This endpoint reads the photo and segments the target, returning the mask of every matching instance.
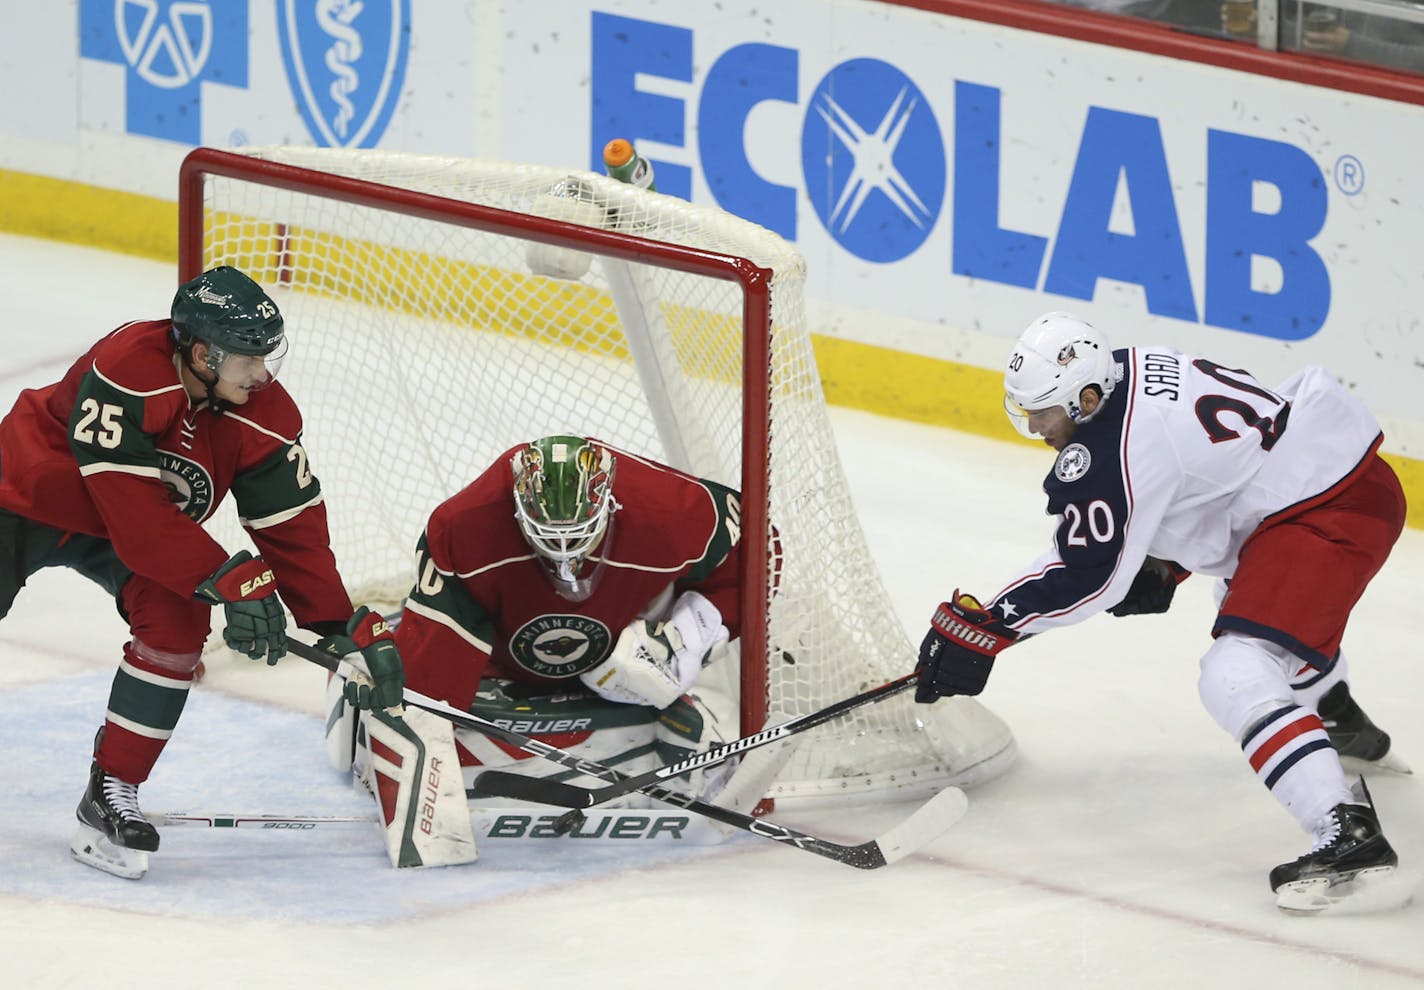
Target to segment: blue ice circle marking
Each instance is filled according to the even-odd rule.
[[[877,59],[860,58],[837,65],[822,79],[811,97],[802,132],[802,163],[808,196],[825,229],[844,249],[864,260],[883,263],[897,261],[916,251],[929,236],[941,211],[946,187],[946,162],[940,126],[922,90],[898,68]]]
[[[1348,196],[1354,196],[1363,191],[1365,184],[1365,173],[1363,164],[1355,155],[1346,154],[1337,159],[1333,171],[1333,175],[1336,186],[1342,193]]]

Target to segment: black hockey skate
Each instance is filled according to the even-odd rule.
[[[138,805],[136,786],[106,773],[95,762],[91,767],[87,789],[76,810],[80,826],[71,845],[71,852],[78,861],[125,879],[139,879],[147,872],[148,853],[157,850],[159,843],[158,831],[144,816]]]
[[[1399,858],[1384,836],[1376,813],[1365,790],[1365,804],[1337,804],[1317,829],[1315,846],[1309,854],[1271,870],[1270,883],[1277,896],[1277,906],[1290,913],[1318,913],[1364,893],[1365,889],[1386,880],[1395,870]]]
[[[1372,769],[1381,769],[1407,774],[1413,772],[1399,757],[1392,753],[1390,736],[1376,725],[1353,699],[1345,682],[1340,682],[1331,688],[1320,700],[1316,707],[1331,743],[1349,770],[1357,772]]]

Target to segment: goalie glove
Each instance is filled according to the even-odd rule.
[[[700,593],[690,590],[678,598],[665,622],[636,619],[624,629],[608,658],[579,676],[586,688],[606,699],[619,703],[649,706],[661,710],[672,704],[691,687],[715,647],[728,639],[728,632],[716,607]]]
[[[1170,606],[1177,586],[1192,573],[1173,561],[1162,560],[1148,556],[1145,560],[1126,595],[1119,603],[1107,611],[1118,618],[1132,615],[1165,613]]]
[[[975,597],[956,591],[952,600],[940,604],[933,616],[930,629],[921,644],[918,667],[919,677],[915,697],[917,703],[931,703],[939,698],[954,695],[979,695],[985,687],[997,653],[1018,640],[1020,636],[982,606]]]
[[[359,654],[361,663],[352,665],[365,668],[356,676],[349,677],[344,686],[344,697],[349,704],[358,709],[390,709],[402,705],[404,686],[403,665],[389,626],[382,615],[361,605],[346,623],[345,633],[325,637],[316,644],[317,648],[339,657]]]

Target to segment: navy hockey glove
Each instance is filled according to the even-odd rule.
[[[225,611],[224,639],[229,647],[254,659],[266,659],[267,665],[275,665],[287,649],[285,613],[277,596],[274,574],[263,559],[243,550],[234,555],[196,588],[195,597],[213,606],[221,605]]]
[[[919,677],[915,697],[917,703],[930,703],[941,697],[956,695],[978,695],[985,687],[997,653],[1019,639],[1019,635],[990,613],[972,596],[956,591],[952,600],[940,604],[933,616],[930,629],[921,644],[918,665]]]
[[[345,633],[325,637],[316,644],[317,648],[339,657],[359,652],[370,680],[360,676],[347,678],[343,691],[346,701],[354,707],[365,710],[394,708],[402,704],[404,685],[403,665],[389,625],[381,614],[360,606],[346,623]]]
[[[1169,608],[1178,585],[1192,573],[1174,562],[1147,557],[1123,600],[1107,611],[1118,618],[1133,615],[1165,613]]]

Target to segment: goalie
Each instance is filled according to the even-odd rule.
[[[396,636],[410,688],[630,773],[655,768],[736,735],[735,661],[719,659],[738,632],[739,493],[585,437],[548,436],[507,450],[475,481],[435,509],[417,546],[417,574]],[[380,716],[357,720],[332,683],[328,709],[328,752],[338,770],[350,767],[379,785],[391,769],[379,758],[384,732]],[[489,767],[508,768],[519,755],[475,732],[454,729],[444,720],[407,715],[421,730],[424,747],[442,763],[457,757],[467,782]],[[716,796],[730,770],[725,766],[679,783],[704,800]],[[554,764],[532,759],[521,773],[562,773]]]

